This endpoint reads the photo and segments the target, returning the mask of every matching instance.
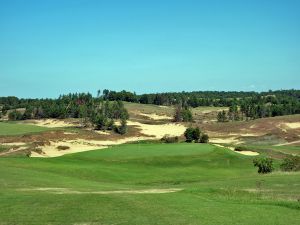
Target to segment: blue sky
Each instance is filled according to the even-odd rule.
[[[109,0],[105,1],[79,0],[18,1],[12,0],[0,0],[0,96],[12,95],[22,97],[56,97],[62,93],[89,91],[95,94],[98,89],[129,90],[139,93],[191,90],[252,90],[259,91],[273,89],[300,89],[300,1],[294,0],[180,0],[153,0],[149,1],[137,0]]]

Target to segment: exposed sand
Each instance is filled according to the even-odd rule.
[[[227,144],[239,144],[243,142],[239,141],[236,137],[230,137],[228,138],[211,138],[208,140],[212,143]]]
[[[296,129],[300,128],[300,122],[293,122],[291,123],[284,123],[284,126],[285,124],[288,128],[292,129]]]
[[[231,136],[235,136],[246,137],[256,137],[261,136],[261,134],[255,133],[230,133],[227,135]]]
[[[38,147],[42,150],[43,154],[40,154],[32,151],[31,156],[32,157],[56,157],[61,156],[67,154],[80,152],[98,149],[106,148],[106,146],[98,145],[92,143],[84,142],[76,140],[69,140],[67,141],[59,141],[55,142],[51,140],[50,145],[40,146]],[[58,150],[57,147],[60,146],[67,146],[70,148],[66,150]]]
[[[139,136],[133,137],[121,138],[117,140],[89,140],[79,139],[69,140],[51,141],[50,145],[40,146],[38,147],[42,150],[43,154],[39,154],[35,152],[32,152],[31,157],[56,157],[61,156],[67,154],[80,152],[93,150],[106,148],[112,145],[117,145],[137,141],[144,140],[159,139],[166,135],[177,136],[181,136],[184,132],[186,128],[182,125],[178,124],[174,124],[154,125],[144,124],[137,122],[128,121],[128,126],[135,126],[142,130],[140,132],[147,136]],[[67,146],[70,148],[65,150],[58,150],[57,147],[59,146]]]
[[[1,145],[10,146],[22,146],[27,144],[23,142],[14,142],[12,143],[0,143]]]
[[[43,154],[39,154],[35,152],[32,152],[31,157],[56,157],[61,156],[67,154],[82,152],[86,151],[102,149],[109,147],[107,146],[123,144],[125,143],[149,139],[154,139],[154,137],[131,137],[129,138],[125,138],[113,141],[107,140],[99,141],[101,140],[87,140],[81,139],[67,140],[59,141],[55,142],[51,140],[50,145],[40,146],[39,147],[43,152]],[[65,146],[69,147],[69,149],[63,150],[58,150],[58,146]]]
[[[76,126],[76,124],[70,123],[63,120],[53,119],[45,119],[41,120],[27,120],[29,121],[25,123],[38,126],[51,128],[60,127],[72,127]]]
[[[153,120],[170,120],[173,118],[171,117],[166,115],[162,115],[154,114],[155,113],[150,114],[140,113],[140,115],[147,117]]]
[[[236,152],[234,153],[237,153],[249,156],[255,156],[259,155],[259,153],[251,151],[235,151],[235,148],[233,147],[228,147],[218,144],[212,144],[218,147],[230,149],[229,150]]]
[[[33,188],[31,189],[19,189],[17,190],[24,191],[40,191],[49,192],[53,194],[100,194],[104,195],[111,194],[160,194],[177,192],[183,190],[178,188],[160,189],[152,189],[132,190],[122,190],[102,191],[79,191],[66,188]]]
[[[110,135],[110,133],[109,132],[101,131],[94,131],[97,133],[103,135]]]
[[[128,123],[127,124],[131,126],[135,126],[141,129],[141,133],[149,136],[153,136],[159,139],[166,135],[175,136],[179,136],[183,135],[186,129],[185,125],[170,123],[169,124],[157,125],[143,124],[138,122],[128,121]]]

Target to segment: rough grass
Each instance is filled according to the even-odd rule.
[[[0,135],[2,136],[7,135],[5,136],[14,135],[21,135],[25,134],[41,132],[50,130],[49,128],[41,127],[33,125],[21,124],[16,123],[12,122],[0,122]]]
[[[275,173],[267,175],[258,175],[252,164],[253,157],[244,156],[225,149],[205,144],[152,144],[130,144],[118,146],[107,149],[74,154],[56,158],[0,158],[0,208],[0,224],[165,224],[265,224],[298,224],[300,219],[300,203],[296,201],[300,194],[300,173]],[[159,194],[93,194],[87,192],[123,190],[153,189],[151,188],[178,188],[183,190],[175,193]],[[36,188],[65,188],[76,191],[86,192],[86,194],[56,194],[46,189]]]
[[[5,151],[9,148],[7,146],[0,145],[0,153]]]

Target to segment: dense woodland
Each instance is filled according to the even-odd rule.
[[[23,114],[16,111],[11,111],[9,117],[13,120],[39,118],[91,118],[91,121],[95,121],[97,116],[99,122],[100,113],[105,119],[108,125],[110,120],[119,119],[128,119],[128,114],[121,101],[141,103],[146,104],[165,105],[167,106],[172,105],[176,106],[174,117],[175,121],[191,121],[192,119],[189,109],[191,107],[206,106],[229,107],[229,111],[220,112],[218,116],[218,121],[223,122],[235,120],[253,119],[267,117],[296,114],[300,114],[300,90],[285,90],[262,92],[225,92],[209,91],[187,92],[176,92],[138,95],[134,93],[126,91],[122,91],[118,92],[105,89],[103,92],[98,91],[97,97],[93,97],[90,93],[81,93],[62,95],[56,99],[20,99],[16,97],[0,97],[1,114],[4,115],[10,110],[22,108],[26,110]]]
[[[283,90],[263,92],[227,92],[209,91],[187,92],[178,92],[162,93],[137,95],[133,93],[125,91],[118,92],[106,90],[103,93],[103,98],[109,100],[118,100],[132,102],[137,102],[145,104],[166,105],[180,105],[184,108],[204,106],[229,107],[229,112],[220,112],[217,119],[221,122],[269,117],[296,114],[300,114],[300,90]]]

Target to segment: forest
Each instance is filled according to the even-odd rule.
[[[99,113],[95,113],[95,109],[102,111],[101,115],[105,115],[108,119],[116,119],[127,118],[128,114],[122,103],[122,101],[156,105],[175,106],[175,121],[190,121],[191,119],[188,111],[184,112],[182,116],[187,118],[183,119],[178,118],[178,108],[187,109],[193,107],[206,106],[229,107],[229,111],[220,112],[217,118],[219,122],[223,122],[235,120],[254,119],[258,118],[297,114],[300,114],[300,90],[284,90],[261,92],[241,92],[233,91],[229,92],[219,91],[176,92],[137,95],[136,93],[123,90],[119,92],[105,89],[101,92],[99,89],[95,98],[89,93],[78,93],[58,96],[60,97],[56,99],[26,99],[14,97],[0,97],[0,102],[1,114],[4,115],[10,110],[21,108],[26,110],[22,115],[17,111],[10,112],[9,119],[14,120],[37,118],[81,118],[88,117],[95,122],[95,117],[99,117]]]

